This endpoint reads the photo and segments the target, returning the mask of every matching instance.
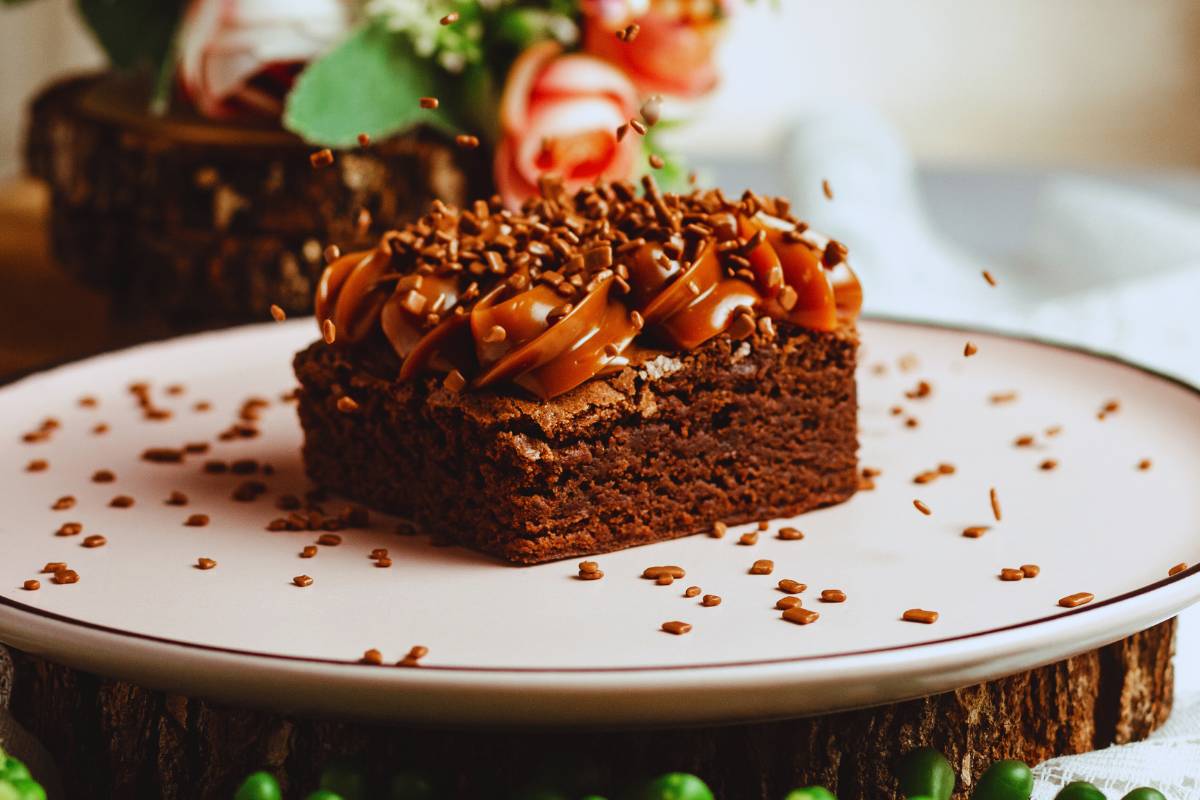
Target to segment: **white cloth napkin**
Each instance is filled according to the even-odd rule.
[[[867,312],[1008,330],[1102,350],[1200,384],[1200,208],[1185,208],[1110,183],[1070,176],[1050,179],[1034,207],[1034,223],[1024,242],[1014,242],[1012,263],[988,264],[939,238],[921,206],[914,163],[893,128],[876,113],[854,107],[798,121],[785,146],[784,161],[796,213],[849,246],[850,259],[864,282]],[[1047,800],[1071,780],[1090,780],[1114,799],[1140,785],[1153,785],[1173,800],[1200,800],[1200,610],[1198,606],[1181,615],[1176,661],[1177,703],[1169,724],[1145,742],[1049,761],[1038,767],[1035,800]],[[984,267],[996,275],[1000,286],[991,289],[980,276]],[[832,202],[823,195],[822,180],[828,180],[834,195]]]
[[[987,263],[938,237],[918,196],[915,165],[895,131],[875,112],[854,108],[800,120],[785,145],[784,163],[796,212],[845,244],[866,288],[866,312],[1009,330],[1103,350],[1200,384],[1200,208],[1185,208],[1108,182],[1066,175],[1049,180],[1034,208],[1034,225],[1024,242],[1013,243],[1017,257],[1007,264]],[[998,288],[989,287],[980,276],[985,267],[999,279]],[[825,199],[821,181],[828,180],[835,199]]]

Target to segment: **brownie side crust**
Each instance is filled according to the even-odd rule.
[[[724,334],[687,353],[656,356],[546,402],[486,392],[451,393],[435,378],[403,382],[393,380],[400,364],[387,346],[348,351],[318,342],[296,355],[294,366],[301,385],[298,408],[305,439],[303,453],[308,476],[315,482],[374,508],[410,519],[427,532],[523,565],[598,553],[708,531],[717,519],[732,524],[788,516],[848,499],[857,488],[856,332],[851,325],[829,333],[809,331],[784,323],[775,338],[737,341]],[[338,411],[337,400],[347,394],[357,402],[356,412]]]

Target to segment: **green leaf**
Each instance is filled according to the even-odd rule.
[[[405,36],[389,32],[381,22],[373,22],[360,29],[333,50],[307,67],[301,74],[287,99],[283,121],[285,126],[312,144],[334,147],[352,147],[361,132],[375,138],[385,138],[423,123],[451,134],[461,129],[452,118],[453,97],[444,97],[440,91],[446,82],[436,65],[415,56]],[[436,110],[420,109],[420,97],[439,97],[444,106]]]
[[[108,56],[111,63],[118,68],[148,67],[155,71],[160,69],[169,52],[182,11],[183,0],[76,0],[79,12]]]

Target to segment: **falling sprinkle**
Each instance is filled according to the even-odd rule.
[[[334,161],[334,157],[332,151],[328,148],[316,151],[310,154],[310,164],[315,169],[323,168],[331,165]]]

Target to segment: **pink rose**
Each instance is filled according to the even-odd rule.
[[[331,47],[349,28],[349,15],[344,0],[192,0],[186,11],[179,35],[178,76],[182,89],[202,115],[219,118],[250,113],[278,117],[296,75],[308,63]]]
[[[621,41],[614,34],[624,26],[612,23],[607,15],[585,13],[584,44],[585,49],[619,66],[633,81],[641,92],[693,97],[706,93],[716,85],[718,79],[714,55],[722,32],[721,18],[728,3],[675,0],[652,0],[648,11],[634,20],[640,29],[633,42]]]
[[[623,27],[649,11],[650,5],[650,0],[581,0],[581,9],[584,15],[590,18],[595,19],[615,30]]]
[[[628,178],[633,172],[639,148],[638,137],[632,133],[619,142],[615,130],[636,114],[638,100],[635,88],[621,72],[605,62],[584,54],[563,54],[557,44],[547,41],[532,46],[520,55],[510,71],[500,105],[501,139],[496,151],[494,173],[496,184],[506,204],[513,208],[537,193],[538,176],[551,173],[562,178],[568,189],[575,189],[600,179],[615,180]]]

